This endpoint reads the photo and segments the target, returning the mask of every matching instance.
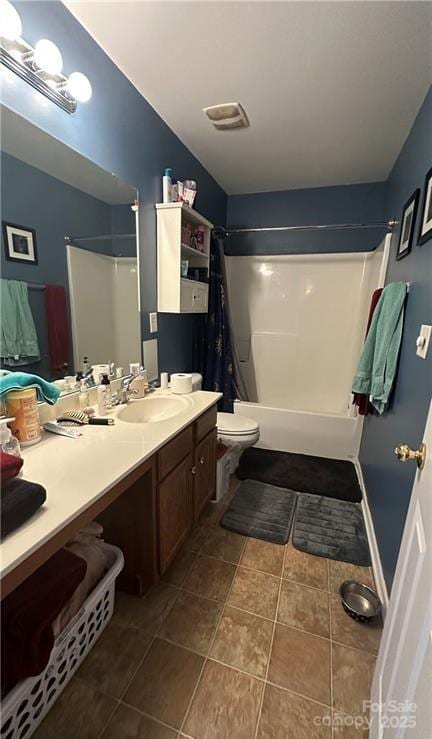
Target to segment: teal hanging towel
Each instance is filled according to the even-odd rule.
[[[1,319],[0,350],[4,365],[12,367],[29,365],[40,361],[40,354],[36,330],[28,299],[28,286],[26,282],[11,280],[1,279],[0,292]]]
[[[407,291],[407,286],[405,282],[391,283],[384,288],[374,313],[372,321],[359,362],[357,372],[353,380],[352,391],[368,395],[371,403],[378,413],[382,414],[386,409],[395,379],[403,327],[405,302]]]
[[[21,390],[35,387],[39,401],[45,401],[49,404],[54,405],[60,395],[60,391],[58,387],[52,383],[47,381],[36,375],[24,372],[16,371],[12,372],[7,370],[0,370],[0,402],[7,396],[7,393],[13,390]]]

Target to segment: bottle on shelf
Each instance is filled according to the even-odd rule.
[[[173,174],[172,168],[166,168],[162,180],[163,203],[169,203],[173,201],[172,194],[172,172]]]

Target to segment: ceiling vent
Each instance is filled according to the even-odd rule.
[[[204,108],[203,111],[218,131],[219,130],[228,130],[232,129],[245,128],[250,125],[246,114],[241,104],[237,102],[225,103]]]

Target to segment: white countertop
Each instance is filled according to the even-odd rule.
[[[47,490],[47,499],[43,507],[23,525],[8,536],[0,546],[0,578],[7,574],[109,490],[135,468],[153,455],[156,451],[220,399],[221,393],[197,391],[187,396],[191,403],[183,412],[167,420],[155,423],[133,423],[122,421],[117,417],[124,405],[109,413],[116,418],[114,426],[87,426],[82,428],[82,435],[77,440],[45,432],[42,441],[35,445],[22,450],[24,461],[22,478],[39,483]],[[150,398],[160,394],[171,395],[170,391],[156,391]],[[146,398],[142,400],[132,400],[130,404],[146,402]]]

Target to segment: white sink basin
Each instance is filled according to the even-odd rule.
[[[117,416],[119,420],[132,423],[156,423],[165,421],[186,411],[192,407],[193,401],[190,397],[170,394],[164,395],[153,394],[141,400],[132,400],[130,403],[120,410]]]

